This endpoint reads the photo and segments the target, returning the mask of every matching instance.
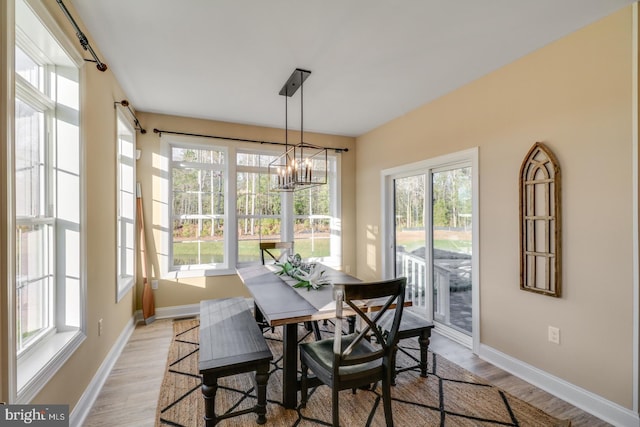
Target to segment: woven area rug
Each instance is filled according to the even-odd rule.
[[[529,426],[541,427],[570,426],[570,421],[561,421],[491,385],[460,367],[433,353],[429,353],[428,378],[421,378],[417,369],[401,372],[397,378],[397,386],[392,387],[394,424],[398,426]],[[163,381],[156,416],[156,426],[203,426],[204,403],[200,388],[201,380],[198,371],[198,319],[174,321],[174,339],[170,347],[166,372]],[[278,327],[274,333],[266,330],[265,335],[274,355],[274,359],[268,384],[267,426],[331,426],[331,395],[327,385],[311,389],[307,408],[285,409],[282,405],[282,343]],[[341,426],[385,426],[379,383],[372,391],[360,390],[354,395],[350,390],[340,391],[340,412]],[[216,399],[216,410],[218,414],[250,407],[256,402],[251,374],[242,374],[221,379]],[[401,343],[408,354],[398,352],[398,364],[407,367],[414,365],[419,352],[417,341],[404,339]],[[255,425],[256,416],[252,413],[220,421],[219,426],[240,426]],[[300,327],[300,339],[312,339],[312,337],[303,338],[306,331]]]

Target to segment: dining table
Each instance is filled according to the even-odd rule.
[[[257,265],[237,269],[238,275],[253,297],[255,306],[267,324],[272,327],[283,326],[283,394],[282,399],[284,407],[294,409],[297,405],[297,395],[300,385],[297,368],[298,364],[298,325],[301,323],[336,318],[336,309],[332,286],[328,284],[317,289],[297,288],[293,286],[297,281],[286,276],[277,274],[279,268],[272,265]],[[329,280],[331,284],[360,283],[360,279],[327,266],[321,266],[323,273]],[[376,302],[362,301],[362,307],[374,311]],[[350,332],[353,332],[354,322],[349,323]]]

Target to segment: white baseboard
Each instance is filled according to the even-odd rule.
[[[127,324],[98,369],[88,386],[70,414],[69,423],[71,427],[78,427],[82,426],[111,371],[136,327],[133,318]]]
[[[197,304],[193,304],[167,307],[155,308],[155,316],[153,316],[149,319],[147,319],[147,324],[151,323],[153,320],[158,319],[173,318],[188,317],[192,316],[199,315],[200,305],[199,303]],[[135,312],[135,317],[136,323],[141,322],[145,322],[141,309]],[[150,319],[154,319],[150,321]]]
[[[195,304],[183,305],[177,306],[163,307],[155,309],[155,315],[149,318],[145,321],[143,317],[142,310],[137,310],[135,313],[135,323],[144,322],[148,324],[157,319],[176,318],[196,316],[199,315],[200,309],[200,303]],[[253,307],[253,298],[245,298],[250,307]]]
[[[638,413],[617,404],[539,369],[485,345],[480,345],[479,357],[512,374],[597,417],[619,427],[640,427],[640,417]]]

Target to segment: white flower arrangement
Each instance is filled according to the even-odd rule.
[[[315,290],[319,289],[323,286],[331,283],[328,277],[324,276],[324,271],[315,263],[304,263],[299,253],[292,256],[282,256],[287,259],[284,262],[280,261],[275,264],[282,269],[276,273],[289,276],[299,281],[292,287],[299,288],[305,288],[308,290]]]

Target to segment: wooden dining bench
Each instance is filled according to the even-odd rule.
[[[220,420],[252,412],[257,413],[257,424],[266,423],[266,391],[269,374],[269,366],[273,356],[260,329],[254,319],[248,304],[243,297],[216,299],[201,301],[200,308],[200,340],[199,371],[202,376],[202,391],[205,402],[205,426],[211,427],[217,424]],[[257,394],[257,404],[253,407],[219,415],[215,414],[215,396],[217,391],[219,378],[254,371]]]

